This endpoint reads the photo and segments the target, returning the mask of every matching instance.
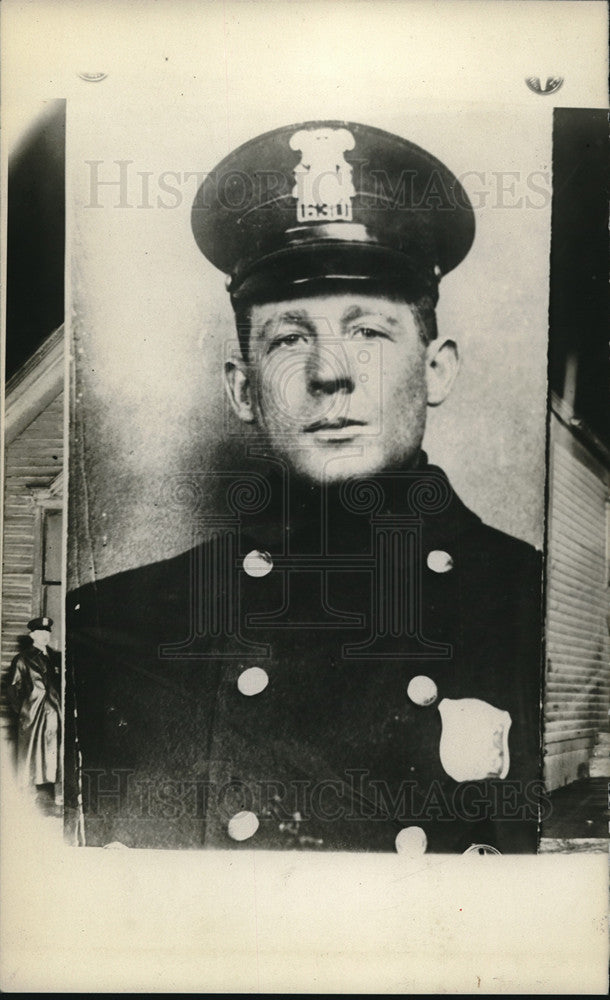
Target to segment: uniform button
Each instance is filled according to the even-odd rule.
[[[410,857],[417,857],[422,855],[426,852],[427,846],[427,838],[423,828],[416,826],[412,826],[402,829],[397,835],[395,841],[395,846],[397,853]]]
[[[256,832],[259,826],[259,821],[256,815],[250,811],[240,811],[231,818],[228,824],[228,833],[231,838],[236,841],[244,841],[252,837]]]
[[[436,701],[438,693],[437,685],[432,679],[424,675],[419,675],[412,678],[408,685],[407,694],[411,701],[417,705],[422,706],[427,706],[432,704]]]
[[[427,557],[427,565],[429,569],[436,573],[445,573],[453,568],[453,559],[450,554],[442,550],[432,550]]]
[[[488,855],[492,854],[499,855],[502,853],[492,846],[483,844],[473,844],[464,851],[464,855],[472,854],[481,855]]]
[[[269,553],[265,551],[253,550],[244,557],[243,564],[243,568],[247,575],[254,577],[265,577],[273,568],[273,561]]]
[[[262,692],[267,686],[269,682],[269,678],[267,672],[263,669],[259,667],[252,667],[243,671],[238,677],[237,684],[240,693],[247,696],[253,696]]]

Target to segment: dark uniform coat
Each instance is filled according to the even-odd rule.
[[[59,782],[61,778],[61,763],[59,751],[61,740],[61,703],[58,691],[59,683],[58,655],[47,647],[47,653],[32,645],[21,652],[13,659],[7,680],[7,694],[10,705],[18,717],[17,752],[17,768],[19,781],[24,786]]]
[[[117,841],[132,847],[185,847],[462,852],[480,843],[503,852],[536,851],[540,774],[540,556],[530,546],[484,524],[456,496],[442,471],[425,463],[419,468],[327,490],[294,485],[288,498],[279,477],[254,479],[250,489],[231,488],[228,515],[206,525],[208,540],[177,557],[87,585],[68,597],[70,712],[76,709],[76,728],[67,743],[72,754],[73,800],[82,788],[86,844],[101,845]]]

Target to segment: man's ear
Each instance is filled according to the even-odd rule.
[[[435,406],[441,404],[451,390],[459,368],[459,356],[457,344],[451,339],[433,340],[427,347],[426,367],[427,401],[428,405]]]
[[[240,420],[246,423],[253,423],[255,420],[250,381],[248,373],[248,367],[241,357],[236,354],[225,363],[225,387],[233,409]]]

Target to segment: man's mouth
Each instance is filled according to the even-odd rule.
[[[316,440],[332,442],[337,441],[341,442],[350,440],[358,434],[358,429],[367,425],[364,421],[347,418],[337,418],[332,420],[326,419],[321,419],[313,422],[303,428],[304,432],[315,435]]]
[[[333,430],[340,430],[353,427],[364,426],[366,422],[347,418],[337,418],[333,420],[322,419],[315,421],[304,427],[304,431],[310,433],[321,431]]]

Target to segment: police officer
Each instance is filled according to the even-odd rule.
[[[258,137],[233,152],[206,178],[193,205],[192,227],[199,248],[226,276],[240,343],[225,364],[226,389],[236,416],[250,429],[248,463],[224,484],[225,505],[208,527],[208,540],[188,553],[87,586],[69,598],[69,645],[79,749],[74,785],[83,791],[86,842],[150,846],[391,851],[402,853],[536,850],[539,796],[540,560],[533,548],[486,525],[460,501],[442,471],[428,463],[422,444],[428,406],[440,405],[451,389],[458,369],[457,345],[437,332],[435,313],[440,279],[463,260],[474,239],[474,215],[466,193],[451,172],[430,154],[397,136],[357,123],[329,121],[289,126]]]
[[[7,680],[7,694],[9,703],[18,718],[17,749],[17,769],[19,784],[26,790],[35,790],[36,786],[53,784],[56,805],[62,802],[60,745],[62,715],[61,710],[59,656],[50,646],[53,620],[46,615],[30,620],[27,626],[31,642],[12,661]]]

